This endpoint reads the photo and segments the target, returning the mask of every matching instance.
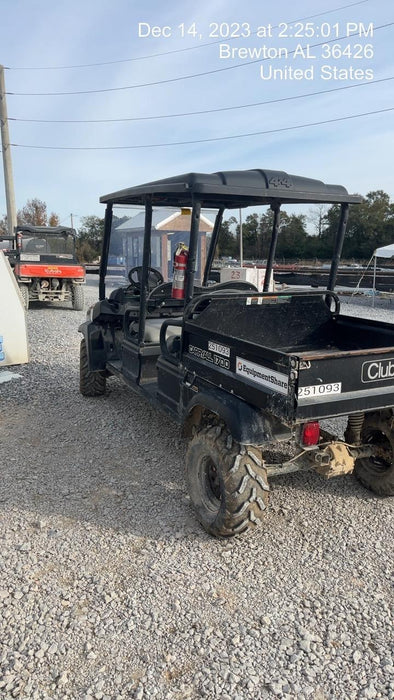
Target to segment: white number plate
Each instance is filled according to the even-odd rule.
[[[39,254],[25,253],[21,253],[20,256],[20,260],[23,261],[32,261],[37,262],[35,261],[40,261],[40,256]]]
[[[299,387],[298,392],[298,399],[303,398],[316,397],[324,395],[333,394],[337,394],[342,392],[342,382],[335,382],[337,383],[325,384],[314,385],[303,387]]]

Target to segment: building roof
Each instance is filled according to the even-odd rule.
[[[124,231],[132,229],[144,229],[145,215],[145,211],[140,211],[139,213],[129,218],[118,226],[116,226],[116,231]],[[152,228],[155,229],[157,225],[165,218],[173,214],[173,210],[164,210],[156,211],[158,210],[152,212]]]
[[[237,208],[245,206],[279,203],[356,203],[361,201],[361,197],[349,194],[343,186],[326,184],[321,181],[288,174],[282,171],[254,169],[248,170],[223,171],[209,174],[203,173],[189,173],[125,189],[100,197],[102,203],[145,204],[147,196],[151,196],[153,206],[172,206],[183,207],[192,206],[195,199],[201,201],[203,206],[224,206],[228,208]]]
[[[152,229],[158,231],[166,231],[170,232],[183,231],[190,231],[190,215],[171,209],[160,209],[159,211],[155,210],[152,213]],[[114,229],[121,232],[137,230],[143,230],[145,221],[145,212],[142,211],[134,216],[129,218]],[[199,230],[202,232],[212,232],[214,223],[205,216],[201,214],[200,219],[200,225]]]

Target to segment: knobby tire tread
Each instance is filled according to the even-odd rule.
[[[231,537],[244,532],[255,527],[260,523],[268,504],[268,493],[269,489],[265,470],[258,466],[246,448],[241,446],[232,439],[230,434],[224,426],[218,425],[203,428],[195,435],[190,444],[186,459],[188,473],[189,491],[193,491],[191,481],[196,479],[196,466],[193,462],[203,457],[204,451],[213,458],[220,471],[222,497],[219,509],[215,517],[210,517],[198,503],[193,503],[200,521],[204,528],[211,534],[222,537]]]
[[[99,396],[105,394],[106,384],[106,378],[102,371],[93,372],[89,370],[88,358],[86,344],[84,338],[81,342],[80,351],[80,393],[84,396]]]
[[[387,439],[391,446],[391,463],[388,469],[380,474],[374,468],[372,458],[363,458],[356,460],[354,474],[363,486],[379,496],[394,496],[394,416],[384,415],[378,413],[374,413],[366,416],[362,431],[362,439],[367,440],[369,435],[374,432],[381,432]]]
[[[72,291],[71,289],[72,297],[72,309],[79,311],[83,310],[84,306],[84,290],[82,286],[78,284],[79,285],[72,285]]]

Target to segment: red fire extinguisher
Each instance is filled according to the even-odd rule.
[[[188,248],[184,243],[179,243],[174,255],[174,269],[172,289],[172,298],[181,299],[185,299],[185,290],[186,270],[189,253]]]

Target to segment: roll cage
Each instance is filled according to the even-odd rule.
[[[101,197],[100,201],[106,205],[103,247],[100,267],[99,300],[105,299],[105,285],[111,234],[113,205],[144,205],[145,213],[140,302],[140,324],[147,314],[148,276],[150,263],[152,216],[153,207],[188,207],[192,210],[190,227],[189,254],[186,273],[185,303],[189,302],[193,296],[195,277],[200,214],[203,207],[217,210],[215,221],[202,279],[203,286],[207,285],[218,239],[224,211],[255,206],[267,205],[274,211],[274,217],[263,291],[267,293],[272,271],[279,231],[281,204],[302,203],[340,204],[341,208],[339,224],[335,240],[330,274],[327,289],[332,291],[334,287],[347,224],[349,204],[361,202],[361,196],[349,194],[343,186],[325,184],[321,181],[292,175],[279,171],[255,169],[217,172],[209,174],[199,173],[189,173],[121,190]]]
[[[69,252],[75,257],[75,252],[76,232],[74,228],[60,226],[52,227],[25,225],[15,227],[15,246],[17,251],[23,252],[23,240],[30,237],[34,242],[34,239],[45,241],[46,247],[44,254],[48,256],[52,254],[60,253],[66,251],[56,251],[48,250],[48,244],[51,240],[64,240],[65,244],[70,240],[72,241]]]

